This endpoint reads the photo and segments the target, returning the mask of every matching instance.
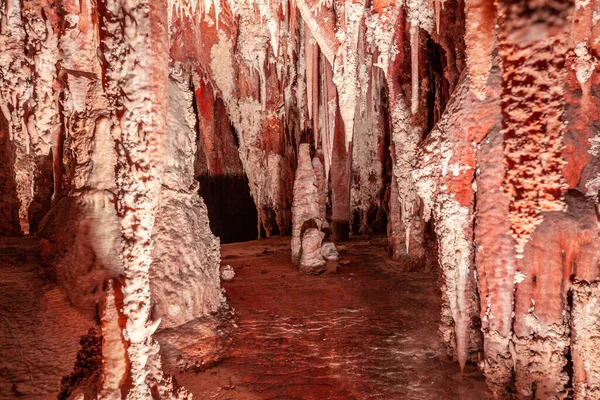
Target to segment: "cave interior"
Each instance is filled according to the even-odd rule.
[[[118,400],[199,399],[431,399],[600,400],[600,0],[0,0],[0,399]]]

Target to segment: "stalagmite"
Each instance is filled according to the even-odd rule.
[[[102,370],[99,385],[98,398],[104,400],[121,400],[121,387],[124,385],[127,378],[127,359],[126,342],[122,334],[123,328],[122,323],[124,322],[120,311],[122,307],[123,296],[120,289],[121,285],[109,279],[104,305],[102,320]]]
[[[321,272],[322,268],[325,264],[324,255],[321,249],[323,240],[325,235],[319,228],[311,227],[302,232],[302,248],[300,262],[299,261],[300,270],[305,273],[311,274]]]
[[[318,192],[316,176],[311,161],[309,144],[304,143],[299,146],[298,161],[294,183],[294,202],[292,208],[292,259],[294,263],[300,265],[301,270],[308,273],[317,272],[325,263],[321,251],[321,244],[324,236],[321,231],[323,224],[321,217],[321,208],[319,202],[321,196]]]

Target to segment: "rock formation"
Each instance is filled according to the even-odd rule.
[[[304,143],[299,146],[298,161],[294,183],[294,200],[292,208],[292,261],[300,266],[300,270],[308,274],[322,272],[326,262],[322,249],[325,234],[322,230],[328,228],[329,224],[325,218],[325,202],[323,177],[321,175],[321,164],[318,158],[311,159],[309,143]],[[332,243],[327,246],[331,247]]]
[[[39,235],[45,276],[63,288],[73,306],[102,322],[104,350],[99,392],[101,398],[185,398],[163,371],[155,333],[214,317],[226,306],[220,279],[233,280],[234,270],[220,268],[220,243],[291,234],[291,257],[302,273],[323,273],[327,261],[340,260],[335,244],[358,235],[386,234],[390,265],[408,269],[430,269],[440,274],[442,305],[439,332],[447,354],[463,369],[474,362],[483,370],[492,399],[591,399],[600,397],[597,308],[600,276],[600,149],[599,0],[373,0],[99,0],[0,0],[0,236]]]

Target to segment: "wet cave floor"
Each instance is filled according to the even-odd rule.
[[[288,237],[242,243],[222,245],[222,264],[230,264],[236,272],[235,280],[224,284],[230,306],[234,309],[237,328],[225,360],[215,367],[199,373],[186,373],[177,376],[177,380],[200,399],[478,399],[485,399],[485,383],[482,375],[474,365],[468,365],[462,378],[458,365],[448,360],[441,346],[438,330],[441,302],[435,275],[405,271],[387,256],[384,237],[354,239],[340,246],[341,262],[329,266],[329,272],[319,276],[303,276],[292,265]]]
[[[435,274],[405,271],[400,264],[391,262],[384,249],[385,237],[356,238],[339,247],[343,262],[330,265],[328,272],[318,276],[301,275],[290,261],[289,237],[222,245],[222,263],[232,265],[236,274],[235,279],[224,284],[236,326],[222,362],[200,372],[175,373],[176,379],[199,399],[433,399],[485,399],[485,385],[481,373],[472,365],[467,366],[465,376],[461,377],[458,365],[446,359],[437,331],[440,312],[440,295]],[[81,314],[70,306],[63,291],[40,274],[38,238],[30,237],[0,240],[0,399],[56,399],[61,377],[71,372],[81,336],[94,324],[93,320]]]

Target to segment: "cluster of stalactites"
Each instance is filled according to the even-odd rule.
[[[357,105],[360,97],[360,75],[366,61],[357,56],[359,44],[366,42],[373,44],[378,62],[373,64],[387,74],[388,63],[397,55],[397,50],[391,43],[399,8],[404,7],[411,27],[412,92],[411,110],[414,115],[418,112],[419,94],[419,30],[433,31],[436,26],[440,29],[441,10],[445,3],[441,0],[376,1],[372,3],[361,0],[229,0],[225,2],[218,0],[169,0],[170,19],[174,14],[198,21],[202,19],[219,30],[220,19],[226,14],[231,21],[237,15],[244,14],[244,18],[259,21],[264,28],[273,57],[266,55],[260,58],[277,63],[289,63],[290,55],[280,51],[280,38],[297,36],[290,30],[295,28],[295,24],[282,24],[298,11],[306,28],[304,35],[304,53],[306,65],[305,82],[299,83],[306,87],[306,105],[310,120],[317,120],[313,124],[314,128],[325,127],[322,142],[327,174],[331,165],[331,146],[332,124],[327,122],[331,110],[328,104],[321,104],[324,114],[319,113],[319,102],[314,100],[318,85],[334,89],[337,109],[342,117],[347,148],[353,139]],[[314,66],[321,58],[327,61],[333,72],[331,78],[325,74],[313,75],[319,69]],[[259,65],[259,76],[264,77],[264,65]],[[245,14],[254,9],[255,15],[250,17]],[[325,124],[318,121],[319,115],[325,119]],[[315,145],[321,144],[315,133]]]

